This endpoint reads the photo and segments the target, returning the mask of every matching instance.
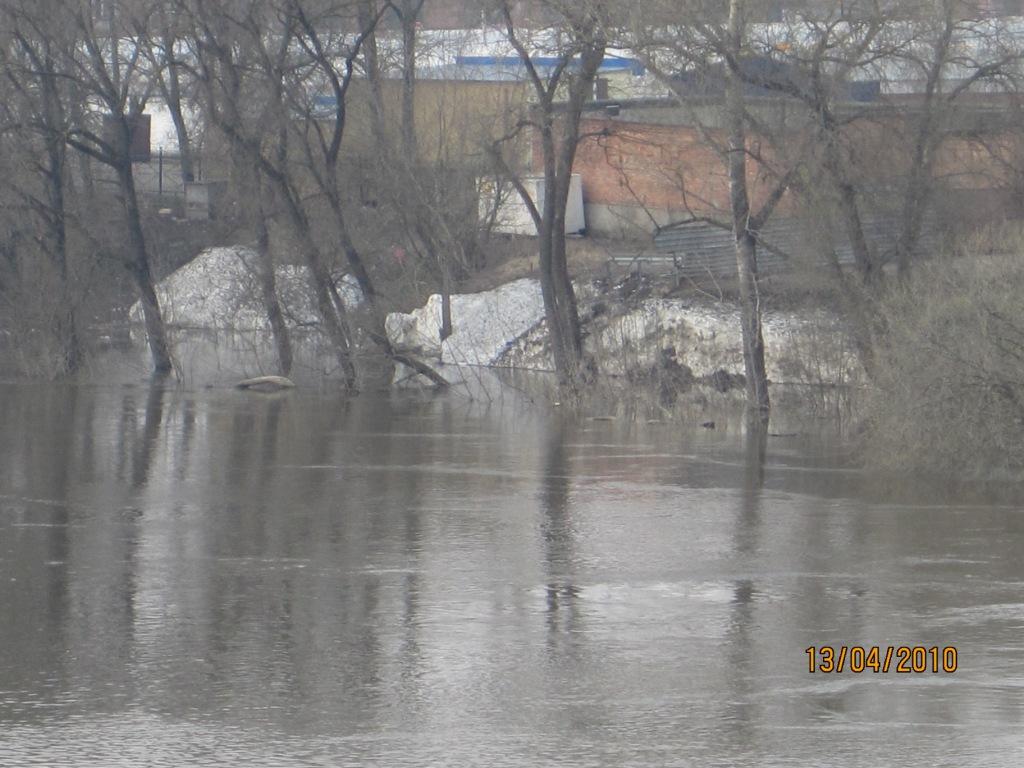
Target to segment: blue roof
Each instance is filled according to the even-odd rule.
[[[482,56],[456,56],[456,66],[464,67],[514,69],[519,69],[524,67],[522,60],[518,55],[506,56],[480,55]],[[613,56],[604,58],[599,68],[600,72],[619,71],[627,71],[636,76],[643,75],[646,71],[642,63],[637,59]],[[534,56],[530,60],[538,70],[552,70],[562,62],[562,57],[552,56]],[[574,59],[571,66],[578,66],[578,60]]]

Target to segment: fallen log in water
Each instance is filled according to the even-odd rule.
[[[282,376],[269,375],[252,378],[244,380],[236,384],[236,388],[246,390],[265,392],[273,392],[295,388],[295,383],[291,380]]]

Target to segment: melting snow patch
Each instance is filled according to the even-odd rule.
[[[535,279],[521,279],[483,293],[452,296],[453,336],[440,343],[441,296],[432,295],[426,305],[408,314],[390,314],[387,319],[387,332],[395,346],[447,364],[504,367],[534,370],[553,370],[540,285]],[[744,372],[740,314],[736,305],[713,301],[650,298],[620,313],[613,312],[596,317],[584,328],[587,351],[594,356],[604,374],[628,374],[653,370],[668,351],[697,377],[710,377],[721,371],[736,375]],[[846,384],[857,381],[862,374],[854,352],[836,317],[824,311],[806,312],[766,312],[763,319],[768,375],[773,383]],[[589,288],[583,284],[576,293],[585,300]]]
[[[505,284],[494,290],[473,294],[456,294],[451,297],[453,334],[441,344],[440,337],[442,303],[440,294],[432,295],[425,306],[408,314],[394,313],[388,315],[386,326],[388,336],[395,345],[437,359],[446,364],[467,365],[492,365],[501,358],[507,347],[536,326],[544,317],[543,300],[539,280],[524,278]]]
[[[242,246],[209,248],[159,283],[156,290],[165,322],[173,326],[244,330],[270,330],[262,303],[256,251]],[[280,264],[275,269],[277,290],[286,320],[290,325],[317,325],[319,320],[312,294],[307,267]],[[335,279],[343,302],[350,309],[361,301],[362,294],[353,276],[345,275]],[[131,310],[131,320],[141,322],[143,318],[140,304],[136,301]]]

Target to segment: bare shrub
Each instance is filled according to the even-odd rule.
[[[1002,229],[968,243],[959,257],[947,257],[922,265],[903,285],[891,292],[881,307],[890,332],[878,349],[877,387],[867,401],[869,417],[866,447],[869,463],[889,468],[905,468],[958,477],[1024,477],[1024,267],[1020,255],[1024,250],[1024,231]]]
[[[62,352],[62,314],[54,299],[57,281],[48,261],[32,253],[33,258],[16,257],[0,261],[0,348],[4,355],[2,367],[17,374],[43,378],[56,378],[66,373]],[[27,250],[37,250],[30,246]]]

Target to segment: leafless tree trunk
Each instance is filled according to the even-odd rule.
[[[748,408],[758,414],[760,421],[767,423],[770,411],[770,402],[766,370],[755,236],[749,228],[751,218],[749,194],[747,184],[747,145],[743,91],[743,83],[736,71],[730,70],[726,83],[725,117],[728,128],[728,167],[732,218],[740,296],[741,322]],[[737,57],[742,49],[745,35],[744,0],[730,0],[728,30],[730,44]]]
[[[425,0],[396,0],[391,3],[400,22],[402,34],[402,87],[401,110],[401,144],[403,155],[408,162],[415,163],[417,156],[417,146],[415,124],[416,72],[417,24]]]
[[[381,184],[380,190],[388,200],[401,224],[407,240],[417,253],[422,253],[428,263],[437,270],[441,300],[441,326],[439,333],[441,342],[451,336],[454,330],[451,307],[452,273],[465,263],[465,248],[459,233],[453,232],[450,219],[458,213],[444,209],[446,193],[453,197],[454,190],[442,189],[443,159],[421,155],[417,131],[416,89],[417,85],[416,63],[419,40],[417,30],[424,0],[395,0],[388,4],[399,20],[402,37],[401,61],[400,136],[397,150],[388,131],[383,91],[384,85],[379,62],[376,31],[370,31],[363,45],[363,66],[370,88],[370,111],[378,149],[376,161],[380,168],[380,176],[388,180]],[[364,2],[360,19],[365,28],[372,16],[374,5]]]
[[[151,271],[148,252],[131,164],[128,158],[128,148],[130,141],[130,129],[127,121],[121,120],[115,129],[118,134],[118,154],[124,159],[115,166],[121,199],[127,225],[128,247],[131,258],[131,271],[139,293],[155,373],[163,375],[170,372],[172,368],[171,358],[164,325]]]
[[[225,136],[237,152],[256,167],[277,198],[298,242],[300,252],[309,269],[316,307],[335,354],[347,389],[354,392],[357,387],[357,375],[352,356],[352,336],[343,305],[332,296],[335,291],[329,269],[312,233],[311,223],[289,168],[289,132],[284,78],[288,63],[289,48],[295,41],[293,24],[283,23],[278,37],[272,39],[273,48],[268,49],[261,6],[250,7],[244,18],[219,15],[217,11],[200,4],[195,7],[196,48],[200,53],[198,64],[205,93],[209,119]],[[243,112],[243,79],[253,72],[258,80],[249,96],[261,98],[261,109],[254,119]],[[237,47],[228,29],[241,36],[243,45]],[[252,60],[238,61],[240,55],[250,56]]]
[[[518,55],[538,100],[527,122],[539,135],[544,169],[544,198],[539,206],[502,154],[500,142],[492,146],[492,153],[500,173],[510,179],[531,215],[539,236],[539,272],[552,353],[561,385],[568,391],[578,393],[592,377],[592,362],[585,359],[577,301],[569,273],[566,254],[565,220],[573,165],[580,137],[580,120],[584,104],[592,92],[594,79],[603,60],[607,43],[601,23],[587,3],[578,8],[568,9],[561,30],[566,34],[553,71],[545,77],[535,64],[531,53],[513,19],[514,10],[508,2],[502,2],[500,8],[504,20],[505,36]],[[563,88],[567,97],[564,105],[556,102]]]
[[[705,214],[709,222],[732,231],[739,291],[741,328],[748,414],[752,423],[764,428],[769,420],[771,407],[766,368],[758,258],[759,234],[789,189],[800,160],[781,153],[769,163],[761,152],[752,152],[748,127],[752,124],[761,132],[770,132],[766,121],[755,117],[747,102],[745,61],[749,58],[751,47],[748,25],[749,0],[729,0],[727,17],[695,11],[666,36],[661,29],[637,32],[637,48],[657,77],[674,91],[681,107],[691,112],[693,123],[704,140],[722,159],[729,182],[729,211]],[[721,106],[721,126],[709,126],[690,106],[685,88],[672,73],[659,66],[657,52],[669,50],[673,58],[712,80],[724,77],[724,91]],[[753,210],[749,186],[751,157],[756,160],[758,178],[773,181],[757,212]],[[722,63],[709,65],[709,59]]]
[[[68,128],[68,88],[62,86],[58,61],[62,41],[51,36],[47,29],[49,9],[9,3],[0,8],[0,15],[9,36],[0,54],[0,68],[5,74],[7,88],[0,120],[16,152],[26,156],[39,155],[32,163],[19,163],[25,175],[12,173],[3,181],[24,203],[40,230],[39,243],[51,264],[56,281],[53,299],[53,330],[59,351],[53,372],[58,375],[75,373],[82,364],[84,355],[77,314],[77,297],[72,289],[69,265],[68,222],[69,214],[67,198],[70,191],[65,134]]]
[[[58,281],[55,331],[62,351],[59,367],[66,373],[74,374],[83,362],[83,353],[76,315],[76,301],[70,288],[66,194],[66,150],[63,133],[66,128],[63,105],[61,100],[53,58],[49,51],[50,43],[42,40],[43,56],[39,54],[24,36],[19,34],[18,38],[24,52],[35,67],[40,99],[38,129],[41,133],[44,146],[43,160],[37,167],[44,186],[44,205],[37,206],[49,246],[47,251],[54,265]],[[38,202],[33,196],[28,195],[30,203]]]
[[[247,198],[243,203],[256,236],[257,269],[262,303],[268,319],[277,352],[279,373],[284,376],[290,375],[293,363],[293,353],[290,334],[286,324],[279,297],[276,282],[275,261],[271,246],[269,227],[267,221],[270,212],[265,202],[266,192],[258,168],[251,165],[235,151],[235,177],[240,189],[248,191]]]
[[[347,120],[347,97],[356,59],[368,42],[371,56],[375,56],[373,42],[382,11],[372,16],[373,3],[360,3],[358,17],[361,29],[354,40],[345,42],[341,51],[332,50],[310,18],[300,0],[289,0],[289,8],[296,26],[298,39],[309,56],[311,63],[325,80],[334,99],[333,113],[329,117],[306,112],[302,116],[304,127],[301,133],[300,149],[305,157],[307,170],[328,204],[342,249],[350,270],[360,287],[368,307],[367,321],[363,329],[368,337],[388,359],[408,366],[440,387],[448,387],[448,382],[430,366],[410,356],[396,352],[386,334],[385,323],[386,311],[362,254],[355,244],[342,197],[343,186],[339,177],[339,158]],[[369,66],[373,70],[376,66],[375,59]]]
[[[66,139],[70,145],[110,168],[116,176],[120,200],[125,216],[129,268],[138,290],[155,372],[162,376],[172,370],[170,350],[151,271],[150,260],[134,178],[130,151],[132,130],[136,119],[142,112],[150,91],[140,72],[143,42],[131,32],[138,27],[132,22],[132,14],[139,9],[113,1],[108,7],[106,20],[95,19],[93,4],[83,1],[71,7],[69,29],[75,41],[67,47],[64,77],[74,80],[86,96],[95,99],[106,111],[104,131],[97,132],[90,112],[84,111],[77,116],[82,119],[67,132]]]
[[[162,51],[163,65],[155,67],[156,83],[170,114],[177,139],[182,181],[186,183],[195,181],[195,168],[194,151],[190,132],[184,116],[183,101],[182,76],[185,70],[179,58],[179,53],[176,49],[180,36],[175,33],[169,14],[172,10],[160,5],[157,36],[153,43],[153,51],[158,48]]]
[[[275,342],[281,375],[286,376],[290,375],[293,363],[293,353],[289,334],[281,307],[276,286],[275,263],[270,247],[269,232],[266,222],[261,217],[256,224],[257,240],[256,248],[259,261],[261,296]],[[261,205],[257,213],[264,213]]]

